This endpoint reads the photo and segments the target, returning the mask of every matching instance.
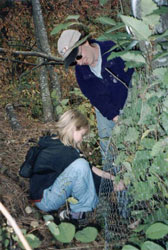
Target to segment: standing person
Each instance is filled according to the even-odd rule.
[[[58,52],[63,57],[66,70],[70,65],[75,65],[75,72],[77,81],[82,92],[90,101],[95,108],[99,136],[102,156],[102,160],[104,161],[108,143],[107,137],[108,139],[110,137],[112,130],[125,103],[127,96],[129,84],[133,73],[133,69],[128,69],[126,72],[124,61],[119,57],[113,59],[108,61],[108,57],[110,54],[110,50],[115,44],[111,41],[105,41],[101,42],[88,38],[90,35],[71,29],[63,31],[58,41]],[[75,47],[81,39],[82,43],[79,46]]]
[[[89,131],[89,123],[85,116],[76,110],[68,110],[59,119],[55,126],[55,135],[40,137],[39,144],[42,149],[38,155],[33,170],[33,174],[30,180],[30,197],[37,207],[42,210],[47,212],[57,210],[66,203],[66,201],[69,197],[73,197],[77,200],[76,204],[70,204],[70,212],[69,216],[73,219],[78,219],[82,218],[84,212],[91,211],[95,208],[98,202],[98,198],[97,195],[100,183],[101,176],[103,176],[104,171],[99,170],[95,167],[93,167],[93,172],[87,160],[81,157],[80,152],[83,138]],[[123,183],[121,182],[116,185],[116,189],[123,190]],[[114,181],[114,176],[112,176],[108,173],[106,173],[105,177]],[[67,217],[64,210],[60,217],[64,218]]]

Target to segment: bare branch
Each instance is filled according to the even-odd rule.
[[[52,56],[54,55],[49,55],[45,53],[34,51],[9,51],[8,49],[0,48],[0,53],[6,54],[7,53],[11,53],[11,55],[17,55],[30,56],[34,56],[43,58],[48,60],[49,61],[54,61],[58,64],[62,65],[63,63],[63,59],[58,57]]]

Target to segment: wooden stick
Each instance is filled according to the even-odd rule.
[[[0,203],[0,210],[2,213],[6,218],[10,224],[13,228],[16,234],[20,240],[26,250],[32,250],[32,249],[25,238],[22,232],[13,218],[9,213],[6,208],[5,208],[1,202]]]

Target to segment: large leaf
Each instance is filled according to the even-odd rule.
[[[157,244],[151,241],[147,241],[143,243],[141,247],[141,250],[164,250],[164,248]]]
[[[58,224],[57,226],[54,222],[48,221],[46,224],[48,227],[53,236],[56,238],[56,235],[57,237],[60,233],[58,226]]]
[[[159,15],[149,15],[151,16],[147,16],[143,18],[143,20],[148,26],[149,24],[151,29],[152,28],[154,32],[155,28],[155,26],[159,23],[160,17]]]
[[[75,234],[75,227],[74,225],[70,223],[62,222],[62,223],[58,225],[60,226],[58,226],[60,234],[55,236],[57,240],[64,243],[68,243],[71,242]]]
[[[125,141],[132,142],[136,142],[139,136],[139,132],[135,129],[137,128],[131,127],[133,128],[130,127],[127,132],[127,134],[124,139]]]
[[[77,22],[69,22],[61,24],[60,24],[55,27],[51,32],[51,35],[54,35],[58,33],[63,30],[64,30],[73,25],[78,24],[79,26],[79,23]]]
[[[41,242],[38,237],[33,234],[27,234],[25,237],[32,249],[40,247],[41,243]],[[21,248],[24,249],[25,249],[25,248],[20,241],[18,243]]]
[[[139,249],[131,245],[126,245],[121,249],[124,250],[139,250]]]
[[[141,52],[135,51],[131,51],[123,53],[123,55],[121,55],[121,58],[126,61],[133,61],[137,63],[141,63],[145,64],[145,59],[142,55]]]
[[[122,15],[120,16],[123,22],[128,26],[132,28],[134,35],[136,39],[141,41],[142,40],[148,40],[148,38],[152,35],[152,31],[150,29],[147,24],[146,24],[142,21],[135,18]]]
[[[143,182],[139,181],[141,182],[134,182],[134,189],[136,193],[135,195],[135,199],[139,201],[147,200],[151,199],[155,192],[155,190],[151,189],[150,184],[147,182]]]
[[[96,228],[94,227],[89,227],[89,226],[83,229],[84,230],[79,231],[75,234],[75,238],[80,241],[84,243],[88,243],[94,241],[96,239],[98,232]]]
[[[147,118],[148,120],[151,115],[151,108],[146,102],[142,102],[141,114],[140,119],[138,123],[138,125],[143,125],[144,123],[145,125]]]
[[[98,18],[95,20],[101,23],[101,24],[108,25],[112,25],[112,26],[116,25],[116,22],[112,19],[108,17],[104,16],[102,16]]]
[[[162,223],[158,222],[159,223],[156,223],[152,225],[147,229],[146,233],[146,237],[150,239],[160,239],[164,237],[168,234],[168,225],[166,225]]]
[[[162,139],[155,143],[152,148],[151,155],[152,156],[156,156],[162,152],[163,152],[163,151],[168,144],[168,139],[166,138],[164,139]]]
[[[75,19],[75,20],[79,19],[80,15],[70,15],[64,20],[68,20]]]
[[[153,0],[143,0],[139,1],[141,2],[141,11],[142,17],[146,16],[152,13],[158,9],[157,5],[155,4]]]

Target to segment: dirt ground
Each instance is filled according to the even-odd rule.
[[[89,249],[103,249],[104,241],[101,232],[99,234],[96,240],[89,244],[81,244],[80,242],[74,241],[70,244],[65,244],[55,241],[52,236],[44,222],[43,217],[44,213],[41,212],[30,203],[28,195],[29,181],[19,176],[18,172],[21,165],[24,159],[26,153],[31,144],[27,142],[31,138],[37,139],[41,136],[43,131],[54,128],[54,123],[49,123],[45,124],[42,122],[37,121],[28,119],[25,114],[22,110],[17,110],[17,118],[20,123],[22,128],[16,131],[12,130],[9,120],[6,113],[5,109],[0,109],[0,200],[10,213],[16,221],[18,225],[21,229],[26,229],[29,233],[31,232],[40,238],[42,243],[39,249],[49,250],[56,249],[76,249],[80,250]],[[6,219],[0,213],[0,220],[5,223]],[[90,223],[95,223],[95,218],[92,217]],[[28,207],[32,209],[29,213]],[[55,216],[57,217],[57,213]]]

